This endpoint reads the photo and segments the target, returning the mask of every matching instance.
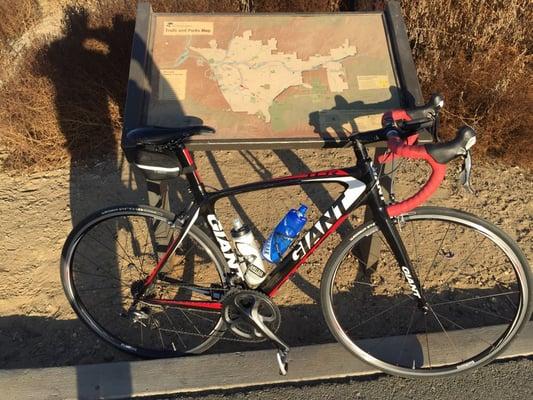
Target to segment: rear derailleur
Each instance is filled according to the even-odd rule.
[[[233,333],[246,339],[260,341],[268,340],[272,341],[277,348],[277,359],[279,370],[281,375],[286,375],[288,370],[288,361],[289,347],[276,334],[281,322],[281,318],[279,309],[268,296],[260,292],[251,290],[240,290],[236,289],[229,292],[222,300],[223,306],[223,310],[222,315],[229,328]]]

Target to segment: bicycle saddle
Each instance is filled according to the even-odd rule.
[[[192,136],[200,134],[211,134],[215,133],[215,129],[208,126],[200,125],[197,125],[191,126],[172,128],[153,126],[138,127],[128,132],[125,137],[123,143],[123,147],[128,148],[135,147],[141,145],[164,145],[173,141],[182,141]]]

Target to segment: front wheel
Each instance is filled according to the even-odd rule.
[[[532,282],[531,274],[526,258],[513,240],[497,227],[473,215],[445,208],[422,207],[394,220],[421,284],[421,288],[429,309],[424,311],[418,304],[401,269],[378,226],[372,221],[359,228],[339,245],[328,261],[321,283],[321,296],[324,315],[330,329],[339,342],[355,355],[370,364],[386,372],[403,376],[432,376],[453,374],[485,364],[496,357],[528,321],[533,303],[530,293]]]
[[[164,357],[203,352],[211,347],[224,333],[225,327],[220,310],[189,309],[172,305],[178,301],[215,302],[225,294],[224,269],[225,261],[217,246],[200,228],[193,226],[178,249],[174,252],[158,275],[149,292],[140,294],[145,280],[169,245],[178,234],[181,228],[173,224],[174,215],[166,211],[146,206],[123,206],[102,210],[90,216],[79,224],[69,236],[64,246],[61,261],[61,277],[64,290],[71,305],[83,322],[100,337],[122,350],[142,357]]]

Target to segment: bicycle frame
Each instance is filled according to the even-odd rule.
[[[412,289],[413,295],[424,304],[419,282],[397,230],[386,212],[386,205],[376,172],[364,146],[355,140],[354,147],[357,163],[354,167],[335,169],[277,178],[267,181],[256,182],[237,186],[214,192],[206,192],[189,152],[183,145],[179,149],[177,156],[184,167],[190,167],[186,175],[195,201],[184,214],[177,217],[183,228],[145,281],[145,287],[150,287],[170,256],[180,244],[190,229],[201,215],[205,217],[228,266],[226,273],[242,276],[234,251],[215,212],[215,203],[222,198],[255,191],[299,185],[331,183],[338,183],[346,188],[317,221],[290,250],[257,289],[270,297],[274,296],[279,289],[299,268],[330,234],[334,232],[351,213],[362,204],[369,206],[376,222],[380,228],[399,263],[401,270]],[[150,300],[153,302],[190,308],[209,309],[221,309],[222,305],[217,301],[204,301]]]

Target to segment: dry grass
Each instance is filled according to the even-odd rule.
[[[0,14],[1,18],[0,29],[0,55],[4,54],[7,49],[11,47],[12,41],[17,39],[37,21],[41,15],[41,11],[38,0],[18,0],[15,7],[14,0],[0,0]]]
[[[445,109],[444,128],[448,137],[457,126],[467,122],[478,130],[480,140],[477,149],[489,155],[503,158],[512,163],[519,163],[529,167],[533,166],[532,159],[521,149],[530,148],[529,138],[533,124],[533,117],[530,111],[533,100],[532,48],[533,40],[529,23],[533,20],[533,4],[528,0],[513,0],[497,1],[471,0],[459,2],[452,0],[403,1],[404,13],[418,70],[418,74],[425,92],[440,91],[445,94],[447,101]]]
[[[66,165],[70,162],[83,162],[96,155],[116,154],[121,131],[121,118],[128,75],[131,39],[133,34],[136,1],[106,0],[91,2],[91,12],[79,0],[75,5],[64,8],[63,36],[48,43],[36,43],[33,48],[29,49],[14,78],[0,89],[0,128],[3,133],[0,144],[10,151],[2,166],[9,170],[31,169],[48,169]],[[239,2],[234,0],[218,1],[214,0],[194,1],[161,0],[152,2],[155,11],[196,12],[214,10],[222,12],[239,11]]]
[[[257,12],[324,12],[337,11],[339,7],[339,0],[254,0],[251,2],[253,5],[253,10]]]
[[[135,0],[79,1],[64,9],[63,37],[45,45],[37,43],[27,53],[14,79],[0,89],[0,128],[3,132],[0,144],[9,149],[9,155],[3,166],[9,169],[46,169],[64,165],[71,161],[85,161],[92,155],[112,154],[117,153],[127,78],[131,38],[134,24]],[[528,22],[532,20],[532,8],[527,0],[492,1],[488,0],[432,0],[404,1],[402,5],[420,78],[425,94],[438,90],[445,95],[447,112],[444,116],[444,132],[449,136],[457,126],[467,122],[477,128],[481,139],[476,151],[529,167],[533,164],[523,149],[532,147],[528,140],[533,122],[530,110],[532,101],[531,44]],[[212,0],[162,0],[152,2],[156,11],[194,12],[283,11],[323,11],[348,10],[354,2],[359,9],[381,9],[384,1],[362,0],[358,1]],[[14,38],[22,32],[10,22],[4,29]],[[6,15],[5,0],[0,0],[0,15]],[[17,18],[25,20],[27,14],[23,12]],[[83,4],[90,4],[90,11]]]
[[[434,91],[444,94],[446,101],[443,119],[443,136],[452,138],[457,127],[467,123],[478,130],[479,141],[475,148],[480,154],[501,158],[513,164],[520,164],[530,169],[533,165],[533,159],[523,149],[532,148],[529,138],[532,132],[533,116],[530,111],[533,103],[532,45],[533,41],[529,22],[533,20],[533,4],[528,0],[422,0],[418,1],[401,0],[402,8],[420,81],[426,98]],[[374,10],[383,8],[385,1],[371,0],[360,0],[355,2],[359,10]]]

